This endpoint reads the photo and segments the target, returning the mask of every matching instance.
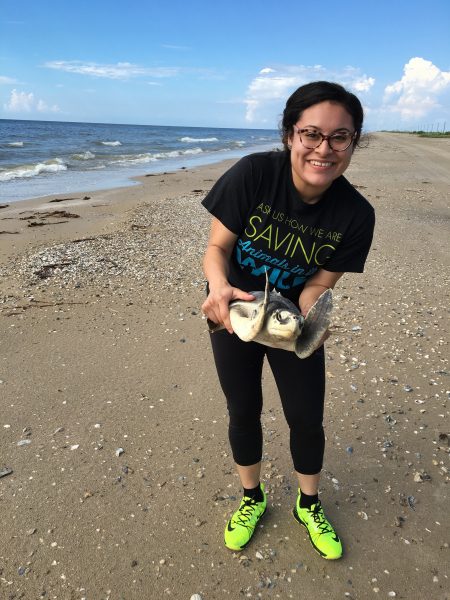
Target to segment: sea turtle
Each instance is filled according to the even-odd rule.
[[[328,289],[320,296],[304,318],[299,309],[291,300],[284,297],[278,292],[269,290],[269,282],[267,277],[265,291],[257,291],[249,292],[256,298],[251,301],[235,300],[230,303],[230,320],[234,331],[239,338],[244,341],[255,341],[264,345],[295,352],[299,358],[305,358],[311,355],[318,346],[330,324],[330,317],[332,309],[332,290]],[[213,332],[223,329],[223,325],[218,325],[208,319],[209,332]]]

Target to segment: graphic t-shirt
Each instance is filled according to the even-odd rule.
[[[246,291],[264,289],[267,272],[271,286],[296,303],[305,281],[321,268],[334,272],[362,272],[372,240],[375,219],[373,207],[342,175],[336,179],[317,203],[312,205],[303,202],[293,183],[289,155],[285,152],[265,152],[246,156],[239,161],[217,181],[202,203],[225,227],[238,236],[230,261],[229,281],[231,285]]]

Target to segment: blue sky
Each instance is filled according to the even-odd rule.
[[[286,99],[301,84],[311,80],[326,79],[341,82],[360,96],[366,111],[366,130],[446,126],[450,130],[450,1],[352,0],[348,1],[232,0],[217,2],[198,0],[131,0],[121,3],[99,0],[69,2],[48,0],[2,0],[0,6],[0,118],[198,126],[276,128]]]

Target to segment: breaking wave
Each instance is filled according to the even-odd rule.
[[[182,151],[178,150],[153,154],[156,159],[175,158],[185,155],[194,155],[202,153],[204,151],[200,148],[193,148],[187,149]]]
[[[70,157],[73,158],[71,159],[84,161],[88,160],[93,159],[95,158],[95,154],[89,151],[85,151],[87,152],[74,154]]]
[[[9,181],[15,179],[34,177],[43,173],[54,173],[67,170],[67,166],[61,159],[55,158],[57,159],[50,160],[43,163],[39,163],[32,165],[22,165],[12,169],[0,172],[0,181]]]
[[[218,138],[214,137],[206,138],[197,138],[187,137],[183,137],[178,141],[190,143],[191,142],[219,142]]]
[[[101,144],[99,145],[112,146],[121,146],[122,144],[121,142],[116,140],[117,141],[104,141],[98,142]]]
[[[117,158],[115,162],[122,164],[143,164],[171,158],[177,158],[181,156],[201,154],[204,151],[200,148],[191,148],[193,149],[177,150],[167,152],[153,153],[149,153],[134,155],[123,155]]]
[[[147,152],[146,154],[142,154],[117,157],[117,158],[114,162],[117,164],[145,164],[151,162],[156,162],[157,159]]]

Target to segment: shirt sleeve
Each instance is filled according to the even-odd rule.
[[[254,171],[252,162],[248,157],[244,157],[235,164],[223,175],[218,180],[202,202],[203,206],[228,229],[238,236],[245,227],[245,220],[253,204],[256,190]]]
[[[364,210],[357,216],[340,244],[327,262],[323,266],[324,269],[332,272],[353,272],[362,273],[372,242],[375,224],[375,211],[371,205],[367,203]]]

